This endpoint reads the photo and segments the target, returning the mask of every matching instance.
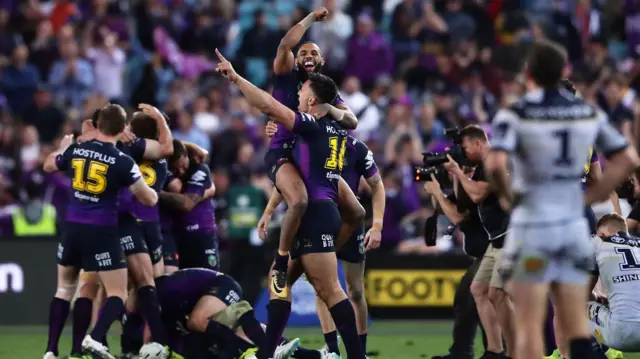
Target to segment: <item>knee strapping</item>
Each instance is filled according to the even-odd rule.
[[[215,314],[211,319],[230,328],[233,330],[237,329],[239,325],[238,322],[241,317],[248,312],[254,310],[248,302],[243,300],[237,303],[232,304],[221,311]]]
[[[71,301],[74,296],[76,293],[77,287],[77,283],[75,284],[63,284],[58,286],[56,292],[55,296],[61,299],[68,300],[66,301]]]

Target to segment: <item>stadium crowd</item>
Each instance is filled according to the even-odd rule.
[[[215,187],[216,218],[222,243],[259,243],[255,229],[271,189],[263,159],[269,140],[264,131],[266,119],[222,79],[213,75],[216,62],[213,50],[220,47],[241,74],[265,89],[270,87],[271,63],[283,34],[308,13],[307,3],[291,1],[191,1],[187,0],[107,1],[6,1],[0,10],[0,60],[3,66],[0,81],[0,205],[5,215],[37,196],[55,205],[59,215],[64,212],[65,184],[57,175],[42,175],[41,163],[65,133],[79,133],[81,122],[109,101],[133,108],[139,103],[155,104],[169,115],[174,136],[208,149]],[[423,151],[440,151],[451,145],[443,129],[474,123],[489,131],[492,117],[501,106],[512,101],[522,89],[520,70],[526,50],[533,40],[548,37],[568,48],[574,83],[587,100],[606,111],[617,128],[636,145],[640,100],[635,97],[639,87],[640,1],[576,1],[448,0],[444,1],[388,0],[370,4],[366,1],[326,0],[313,5],[325,5],[331,14],[327,20],[314,26],[304,37],[326,50],[324,71],[341,85],[341,95],[360,120],[354,136],[366,142],[380,165],[388,197],[381,250],[425,253],[459,246],[459,241],[442,240],[436,248],[425,247],[421,235],[423,222],[432,212],[431,203],[421,186],[413,181],[412,165],[421,164]],[[265,192],[265,200],[245,205],[247,187]],[[362,194],[363,203],[368,203],[367,193]]]

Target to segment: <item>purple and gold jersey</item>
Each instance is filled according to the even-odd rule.
[[[133,159],[136,163],[140,163],[143,159],[146,148],[146,140],[136,137],[132,144],[125,144],[117,141],[116,146],[120,151]],[[133,210],[133,203],[135,200],[132,193],[130,192],[128,188],[124,188],[120,193],[118,197],[118,212],[122,214],[131,214]]]
[[[165,159],[154,161],[145,161],[139,164],[140,170],[147,185],[159,193],[161,191],[168,176],[168,165]],[[134,199],[132,203],[132,214],[139,220],[147,222],[154,222],[159,221],[159,209],[158,204],[151,206],[146,206]]]
[[[295,66],[288,74],[274,74],[273,90],[272,94],[275,99],[293,111],[298,111],[298,92],[301,85],[299,78],[297,66]],[[292,144],[296,137],[294,133],[289,130],[281,124],[277,124],[278,129],[276,133],[271,139],[270,144],[270,148],[291,148]],[[344,105],[344,101],[339,94],[331,103],[335,106]]]
[[[159,207],[159,216],[161,228],[166,231],[173,231],[173,219],[177,211],[169,206],[160,204]],[[167,176],[164,184],[162,190],[168,191],[168,186],[171,181],[176,178],[171,171],[167,171]]]
[[[182,212],[175,216],[174,228],[179,231],[206,233],[214,233],[216,228],[214,209],[213,203],[211,199],[207,199],[200,202],[189,212]],[[203,196],[206,190],[212,186],[212,179],[210,171],[207,165],[194,163],[189,169],[187,176],[188,180],[185,181],[182,187],[182,194],[194,193]]]
[[[582,178],[583,187],[586,187],[588,177],[591,170],[591,168],[594,164],[599,165],[599,159],[597,153],[593,148],[594,147],[590,147],[589,152],[589,158],[587,162],[585,163],[584,168],[584,174]]]
[[[309,200],[331,200],[337,203],[338,183],[344,164],[347,141],[347,131],[343,129],[332,119],[326,116],[317,120],[309,114],[297,111],[293,131],[297,137],[293,151],[293,158],[296,165],[306,186]]]
[[[111,226],[118,225],[118,196],[121,191],[135,183],[141,176],[139,168],[133,159],[117,149],[113,144],[94,140],[81,144],[73,144],[63,153],[56,158],[56,164],[59,170],[72,178],[72,193],[65,219],[70,222]]]
[[[350,136],[347,139],[346,158],[341,175],[355,194],[358,193],[360,178],[363,177],[366,179],[370,178],[378,172],[378,168],[374,160],[372,151],[369,150],[365,143]]]

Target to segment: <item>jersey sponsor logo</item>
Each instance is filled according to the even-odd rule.
[[[369,150],[365,158],[365,167],[367,170],[373,167],[374,163],[374,161],[373,154],[371,150]]]
[[[617,236],[613,236],[609,239],[613,242],[618,243],[624,243],[625,241],[625,239],[621,237]]]
[[[537,273],[541,271],[546,267],[546,263],[545,260],[539,257],[525,257],[522,262],[523,268],[527,273],[532,274]]]
[[[7,263],[3,264],[0,264],[0,293],[6,293],[8,292],[19,293],[23,292],[24,288],[24,274],[22,268],[18,264],[14,263]]]
[[[204,181],[206,177],[206,173],[204,171],[200,170],[199,170],[195,172],[190,179],[190,181],[196,182],[200,182]]]
[[[614,276],[612,279],[614,284],[623,283],[632,281],[636,281],[640,280],[640,275],[636,274],[628,274],[630,275],[626,275]]]
[[[383,307],[452,307],[456,288],[465,272],[464,270],[383,270],[371,269],[365,275],[366,297],[369,305]]]
[[[99,161],[108,164],[112,165],[116,163],[116,158],[99,152],[82,148],[74,148],[73,153],[74,156],[78,156],[87,158],[93,160]]]
[[[315,122],[315,118],[312,116],[306,113],[301,113],[301,120],[305,122],[308,121],[310,121]]]

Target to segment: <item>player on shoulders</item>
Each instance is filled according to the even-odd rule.
[[[612,349],[628,352],[640,352],[640,300],[638,296],[640,292],[640,264],[638,260],[640,256],[640,238],[630,235],[624,218],[615,213],[604,215],[597,223],[597,235],[593,240],[596,268],[593,272],[589,290],[593,290],[599,279],[602,284],[609,304],[601,304],[599,298],[589,302],[589,322],[591,333],[598,342]]]
[[[157,201],[157,194],[143,181],[139,168],[133,159],[115,148],[116,138],[125,130],[126,114],[123,108],[117,105],[107,105],[100,110],[98,132],[95,139],[75,145],[71,136],[65,136],[58,151],[48,155],[43,168],[47,172],[64,171],[72,178],[72,196],[66,216],[65,232],[61,240],[58,251],[58,290],[51,304],[50,331],[46,359],[55,358],[58,354],[57,344],[69,312],[70,300],[74,294],[80,269],[97,273],[108,295],[93,331],[81,343],[82,350],[106,359],[114,358],[99,340],[104,337],[109,327],[124,311],[127,277],[126,263],[119,239],[117,209],[117,197],[122,188],[128,188],[139,201],[148,206],[153,206]]]
[[[485,164],[492,189],[499,197],[503,207],[512,211],[509,230],[503,254],[501,271],[509,280],[510,292],[516,304],[516,335],[518,339],[514,357],[521,359],[538,359],[543,357],[542,328],[547,308],[548,292],[551,288],[561,325],[569,342],[570,358],[588,358],[592,357],[588,320],[583,310],[587,303],[586,289],[591,260],[588,223],[584,217],[584,205],[608,199],[611,192],[640,164],[636,153],[608,122],[606,116],[559,85],[566,63],[566,52],[553,42],[542,41],[534,44],[529,56],[526,70],[530,91],[510,108],[499,111],[494,120],[494,135],[492,151]],[[610,161],[600,181],[592,185],[583,194],[582,181],[585,155],[593,145]],[[509,159],[513,165],[511,173],[513,192],[509,180]]]
[[[329,115],[325,105],[337,96],[337,85],[329,78],[320,74],[309,74],[309,79],[301,87],[299,93],[299,110],[295,112],[280,103],[267,93],[259,89],[236,73],[230,63],[216,50],[220,62],[216,70],[239,88],[251,105],[298,135],[292,156],[301,174],[308,193],[309,204],[302,218],[291,254],[291,261],[287,275],[287,285],[292,285],[304,271],[317,293],[327,305],[344,341],[348,357],[352,359],[364,359],[365,355],[358,336],[353,308],[337,279],[337,260],[335,254],[335,243],[341,224],[340,213],[337,208],[338,196],[338,183],[343,180],[340,175],[343,168],[348,134]],[[260,348],[257,358],[267,359],[272,356],[291,310],[291,292],[284,299],[273,294],[267,308],[269,317],[266,333],[266,345]],[[346,188],[340,188],[342,196],[349,195],[356,204],[358,200],[345,182]]]
[[[275,186],[274,193],[281,192],[288,206],[282,222],[278,252],[275,261],[270,288],[277,296],[286,297],[288,293],[285,277],[290,250],[301,219],[307,207],[309,197],[299,172],[291,162],[291,153],[296,137],[294,133],[281,123],[277,123],[278,130],[275,136],[271,138],[269,149],[265,156],[265,164],[269,170],[268,174]],[[305,33],[314,22],[324,20],[328,15],[326,8],[318,8],[289,30],[281,40],[273,64],[274,78],[273,97],[293,111],[298,110],[298,91],[301,85],[306,82],[310,74],[319,73],[324,63],[321,51],[316,44],[309,42],[302,44],[294,57],[293,49],[298,45]],[[356,129],[357,119],[338,94],[325,105],[329,115],[347,129]],[[356,205],[341,199],[340,204],[344,208],[343,215],[354,227],[365,213],[358,212]],[[268,205],[259,223],[269,222],[273,208]]]
[[[366,252],[379,247],[381,240],[381,233],[385,208],[385,192],[383,183],[372,153],[364,142],[348,135],[345,163],[341,176],[346,182],[354,193],[358,193],[362,178],[368,185],[372,193],[373,225],[365,234],[363,223],[359,226],[345,243],[336,243],[337,256],[341,261],[346,276],[347,292],[354,306],[359,334],[363,348],[366,353],[366,344],[368,317],[368,309],[364,294],[364,273]],[[339,354],[339,344],[335,326],[325,304],[320,298],[316,297],[316,302],[326,342],[324,351]],[[277,127],[271,123],[266,126],[267,135],[272,136],[278,131]],[[262,233],[263,238],[267,233]]]

